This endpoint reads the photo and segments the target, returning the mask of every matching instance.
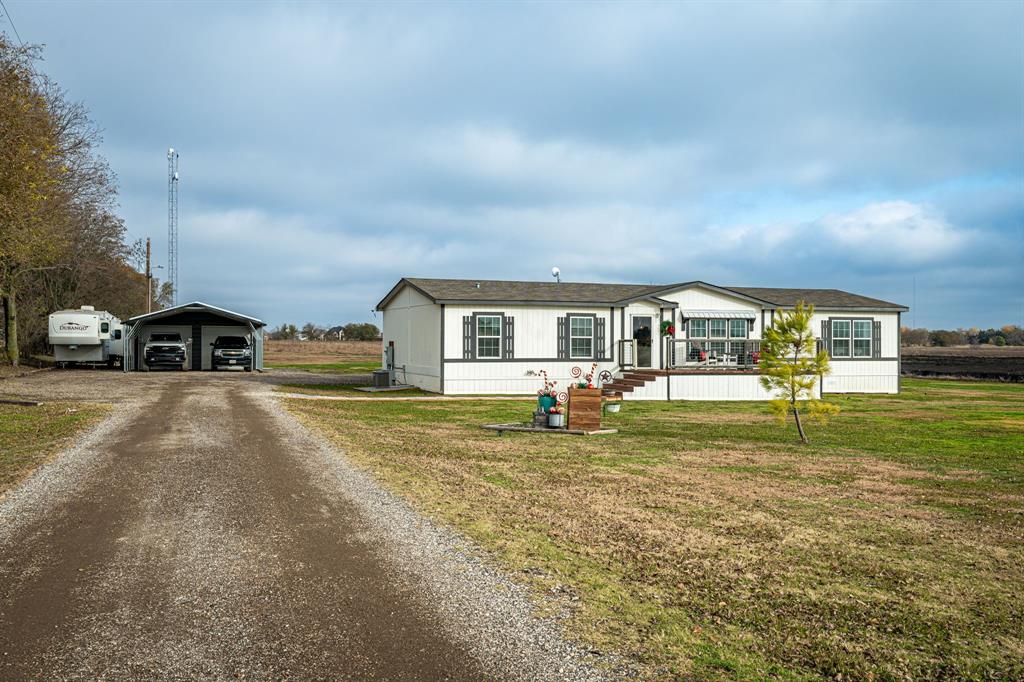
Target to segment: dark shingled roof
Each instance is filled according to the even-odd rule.
[[[905,306],[833,289],[760,288],[754,287],[724,287],[698,282],[661,285],[609,284],[599,283],[541,282],[487,280],[405,278],[399,282],[377,306],[382,307],[406,282],[436,302],[551,303],[568,303],[598,305],[616,305],[628,300],[648,298],[655,299],[660,295],[691,286],[701,286],[726,293],[732,292],[777,307],[791,307],[801,300],[822,309],[850,308],[906,310]]]
[[[573,303],[612,304],[622,300],[646,295],[664,287],[645,285],[588,283],[473,280],[406,278],[408,282],[436,301],[507,301]]]
[[[723,287],[723,288],[784,307],[791,307],[801,300],[822,309],[839,308],[857,308],[890,309],[903,310],[905,306],[835,289],[770,288],[752,287]]]

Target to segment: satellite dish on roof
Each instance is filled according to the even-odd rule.
[[[556,281],[560,283],[560,269],[556,266],[551,268],[551,272],[552,276],[556,279]]]

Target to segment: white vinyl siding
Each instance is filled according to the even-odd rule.
[[[477,328],[476,332],[477,342],[477,358],[496,359],[501,357],[501,338],[502,316],[482,316],[477,317]]]
[[[868,358],[872,357],[872,350],[873,320],[853,320],[853,357]]]
[[[594,318],[590,317],[582,317],[570,316],[569,320],[570,336],[570,358],[589,358],[593,357],[593,326]]]
[[[850,357],[851,353],[851,324],[849,320],[832,320],[832,340],[831,357]]]

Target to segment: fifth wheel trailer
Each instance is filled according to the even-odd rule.
[[[123,358],[123,325],[118,318],[106,311],[96,311],[93,306],[83,306],[78,309],[56,311],[49,316],[49,342],[54,350],[55,359],[59,366],[64,366],[74,363],[91,364],[100,363],[112,366]]]

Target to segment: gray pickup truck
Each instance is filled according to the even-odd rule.
[[[187,348],[179,333],[175,332],[158,332],[151,335],[144,348],[144,357],[147,368],[159,367],[185,369],[187,354]]]

